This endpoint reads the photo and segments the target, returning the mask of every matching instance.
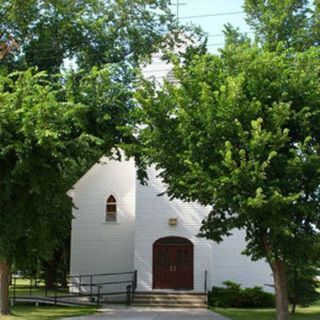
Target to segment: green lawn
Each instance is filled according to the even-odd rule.
[[[51,306],[38,306],[40,307],[21,305],[19,305],[12,308],[12,315],[8,316],[0,316],[0,320],[53,320],[68,317],[80,316],[84,315],[93,314],[97,311],[95,307],[73,307]]]
[[[15,295],[18,296],[29,296],[30,294],[30,281],[27,279],[22,278],[18,278],[16,281],[16,288]],[[31,291],[31,295],[34,296],[45,296],[45,286],[44,282],[38,282],[38,288],[34,288],[34,283]],[[65,294],[69,294],[68,289],[64,289],[60,288],[58,291],[58,295],[60,296]],[[48,296],[54,296],[54,290],[49,290],[47,293]],[[13,286],[11,286],[10,289],[10,297],[13,297],[14,293],[13,290]]]
[[[271,309],[244,309],[222,308],[212,308],[212,310],[233,320],[275,320],[275,311]],[[320,320],[320,302],[312,307],[306,308],[297,308],[297,314],[291,319],[298,320]]]

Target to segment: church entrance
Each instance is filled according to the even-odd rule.
[[[153,288],[157,289],[193,290],[193,243],[187,239],[179,237],[165,237],[157,240],[153,245]]]

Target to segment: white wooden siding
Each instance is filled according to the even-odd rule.
[[[74,196],[73,200],[76,207],[73,211],[74,218],[72,224],[71,255],[71,275],[95,274],[133,271],[134,243],[133,244],[134,235],[135,195],[135,170],[133,161],[122,161],[108,160],[106,164],[97,164],[93,169],[90,174],[86,175],[76,186],[74,191],[72,192]],[[105,208],[106,200],[110,194],[114,195],[117,201],[117,222],[105,222]],[[111,279],[102,279],[106,282]]]

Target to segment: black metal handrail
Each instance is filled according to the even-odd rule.
[[[137,288],[137,279],[138,277],[137,270],[134,271],[133,282],[133,284],[134,292]]]
[[[96,299],[97,306],[99,306],[103,296],[126,294],[127,296],[127,304],[130,305],[133,300],[134,294],[137,287],[137,270],[132,272],[124,272],[110,273],[86,275],[68,276],[69,281],[66,287],[62,287],[55,283],[54,288],[50,289],[45,285],[39,286],[36,279],[30,279],[29,285],[19,285],[19,289],[27,289],[29,296],[32,296],[34,288],[38,290],[42,288],[44,289],[44,296],[38,296],[39,298],[44,298],[53,299],[54,303],[57,304],[58,299],[80,297],[91,297],[93,302]],[[120,275],[132,275],[131,279],[127,280],[96,282],[98,277],[117,276]],[[103,286],[115,285],[118,284],[129,284],[122,290],[102,292]],[[17,286],[17,277],[12,276],[13,284],[13,303],[15,303],[17,296],[16,292]],[[89,287],[90,292],[82,292],[82,287]],[[69,288],[78,288],[78,292],[71,292]],[[68,293],[61,295],[62,289],[68,289]],[[83,282],[83,278],[89,278],[89,283]],[[80,281],[75,281],[76,278]],[[32,280],[35,280],[33,285]],[[49,295],[50,291],[52,295]]]
[[[205,270],[204,277],[204,290],[206,297],[206,301],[205,301],[208,306],[208,291],[207,284],[208,272],[209,271]]]
[[[105,282],[100,282],[93,284],[95,283],[90,284],[92,283],[82,283],[81,285],[82,287],[89,286],[93,286],[98,284],[100,285],[104,285],[119,284],[128,283],[132,283],[132,280],[124,280],[126,281],[121,281]],[[78,283],[77,282],[73,282],[70,284],[74,284],[78,285]],[[72,286],[68,286],[69,288],[74,287]]]
[[[108,276],[119,275],[134,274],[135,271],[132,271],[128,272],[123,272],[109,273],[93,274],[88,274],[72,275],[68,275],[69,278],[76,277],[88,277],[95,276],[93,277]]]
[[[132,289],[132,294],[130,298],[131,298],[129,302],[129,306],[131,303],[132,302],[133,302],[136,289],[137,289],[137,270],[135,270],[133,276],[132,282],[132,286],[131,291]]]
[[[207,278],[208,272],[209,271],[205,270],[204,277],[204,292],[207,292]]]
[[[132,301],[132,286],[131,284],[127,286],[126,291],[127,297],[126,295],[127,306],[130,306]]]

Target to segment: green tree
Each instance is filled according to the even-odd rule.
[[[135,63],[143,56],[147,56],[163,43],[163,39],[175,25],[167,5],[167,0],[82,0],[72,0],[68,1],[62,0],[29,0],[25,1],[13,0],[0,0],[0,32],[9,37],[13,37],[19,45],[19,55],[14,56],[8,55],[4,61],[11,71],[32,66],[36,66],[41,70],[58,73],[66,58],[72,59],[82,69],[90,70],[92,66],[120,62],[124,60]]]
[[[319,48],[312,47],[302,52],[283,48],[273,51],[246,43],[227,46],[220,55],[210,55],[195,56],[180,67],[176,66],[176,76],[180,83],[178,87],[166,82],[161,90],[152,82],[146,83],[137,96],[142,108],[138,111],[144,125],[139,127],[142,153],[148,163],[156,163],[164,182],[168,185],[167,191],[170,196],[187,201],[196,201],[205,206],[211,206],[212,210],[202,224],[200,236],[220,242],[235,229],[245,230],[247,243],[244,253],[251,256],[253,260],[266,259],[271,267],[274,279],[278,320],[289,319],[286,270],[289,263],[293,261],[309,265],[319,259],[320,236],[318,230],[320,223],[320,81]]]
[[[142,109],[138,111],[143,123],[140,127],[141,157],[147,163],[156,163],[168,188],[168,195],[188,201],[197,201],[204,205],[212,205],[212,211],[204,221],[200,232],[201,236],[218,241],[231,234],[233,229],[245,229],[247,244],[244,253],[251,256],[253,260],[264,259],[268,261],[273,272],[276,295],[277,319],[282,320],[289,319],[287,276],[298,265],[312,266],[318,264],[319,248],[319,181],[319,123],[320,117],[319,104],[320,100],[319,73],[319,1],[291,0],[246,0],[244,6],[247,13],[247,22],[252,26],[256,36],[254,44],[237,30],[230,26],[226,27],[226,47],[217,55],[202,55],[180,60],[176,58],[176,76],[180,82],[179,87],[166,83],[161,90],[155,84],[145,82],[138,96]]]
[[[70,211],[71,203],[65,193],[86,169],[120,142],[130,143],[134,138],[126,131],[129,120],[128,111],[132,108],[131,89],[134,78],[133,68],[137,66],[139,61],[148,57],[161,46],[176,40],[173,30],[176,26],[168,9],[166,0],[136,0],[132,1],[114,0],[107,1],[97,0],[84,1],[38,0],[16,1],[0,0],[0,74],[0,147],[0,204],[1,231],[0,242],[0,313],[7,313],[9,309],[7,296],[8,292],[8,275],[11,263],[29,268],[38,259],[52,260],[52,252],[69,236],[71,216]],[[67,60],[71,60],[77,71],[62,77],[54,75],[63,69]],[[31,67],[46,72],[46,76],[35,72],[15,73]]]
[[[64,225],[64,220],[71,220],[70,204],[65,193],[66,188],[71,183],[74,170],[77,166],[76,161],[84,152],[90,154],[90,146],[95,142],[88,136],[81,134],[80,127],[74,120],[75,112],[80,106],[73,110],[74,105],[60,99],[60,88],[53,88],[43,74],[33,74],[29,71],[23,74],[16,73],[8,77],[1,76],[0,81],[0,150],[0,202],[1,206],[0,215],[0,255],[1,259],[0,268],[1,281],[0,286],[1,299],[0,304],[0,310],[3,315],[9,312],[8,296],[8,278],[11,264],[15,261],[18,265],[30,263],[34,259],[36,254],[44,256],[56,246],[55,238],[51,238],[52,224]]]
[[[290,265],[287,267],[289,300],[292,306],[291,310],[291,314],[294,314],[296,310],[296,306],[299,305],[303,307],[307,307],[309,306],[320,298],[319,287],[319,265],[308,265],[304,264],[299,267],[295,265]]]
[[[255,29],[256,36],[260,43],[264,43],[269,49],[274,50],[280,41],[287,47],[293,47],[297,50],[302,50],[319,42],[317,27],[319,24],[318,18],[319,1],[315,0],[313,4],[317,10],[312,10],[312,4],[310,0],[244,0],[244,8],[247,14],[247,23]]]
[[[130,109],[131,91],[120,75],[122,70],[116,71],[114,66],[93,70],[87,77],[83,77],[78,86],[81,91],[77,97],[74,93],[73,79],[69,80],[66,86],[63,81],[51,81],[51,77],[31,70],[0,77],[0,230],[0,311],[5,314],[9,311],[8,296],[8,278],[12,262],[19,266],[29,266],[38,258],[49,258],[54,249],[65,239],[61,235],[68,236],[71,218],[71,200],[67,197],[66,192],[86,169],[100,158],[102,154],[110,155],[110,150],[121,141],[126,139],[126,133],[120,128],[130,121],[125,113]]]

